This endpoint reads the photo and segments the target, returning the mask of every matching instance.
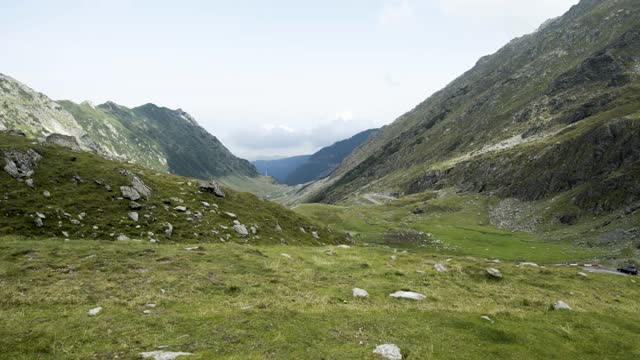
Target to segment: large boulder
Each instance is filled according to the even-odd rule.
[[[24,153],[15,149],[5,149],[1,151],[4,156],[5,165],[4,169],[8,174],[17,179],[26,178],[30,178],[33,174],[35,170],[34,169],[38,161],[42,160],[42,156],[30,148]]]
[[[199,187],[201,191],[213,193],[216,196],[224,198],[226,195],[222,188],[221,187],[216,181],[212,180],[208,183],[200,183]]]
[[[71,150],[77,151],[82,150],[76,138],[71,136],[55,133],[46,136],[46,142],[50,144],[54,144]]]
[[[139,199],[141,197],[138,191],[132,187],[125,186],[121,186],[120,189],[123,197],[130,200],[135,201]]]

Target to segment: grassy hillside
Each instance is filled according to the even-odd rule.
[[[575,205],[588,212],[609,211],[632,205],[640,199],[640,191],[634,181],[640,156],[635,150],[639,137],[636,124],[640,106],[639,85],[640,75],[640,3],[631,0],[611,1],[583,0],[563,16],[550,22],[534,33],[515,39],[494,54],[480,59],[472,69],[380,131],[343,162],[330,178],[304,195],[310,200],[334,203],[372,191],[407,194],[453,186],[465,191],[486,192],[504,197],[515,196],[522,200],[538,200],[571,190],[577,191]],[[617,193],[625,188],[625,197],[608,197],[607,193]]]
[[[159,244],[57,239],[35,240],[7,236],[0,239],[0,321],[11,326],[0,326],[1,357],[6,359],[139,358],[138,353],[157,350],[193,353],[186,359],[380,359],[371,353],[377,344],[397,343],[406,359],[606,359],[639,358],[639,283],[632,277],[590,273],[582,278],[574,266],[519,267],[513,262],[490,263],[480,258],[433,255],[418,251],[405,253],[382,247],[333,248],[334,256],[324,254],[330,247],[264,246],[200,243],[201,250],[187,251],[184,244]],[[388,295],[403,288],[427,295],[423,301],[392,298]],[[569,304],[574,311],[551,311],[550,306],[560,299]],[[491,279],[484,270],[489,267],[499,268],[504,278],[500,280]],[[369,298],[352,298],[352,287],[361,287],[369,292]],[[87,316],[87,311],[100,306],[103,310],[95,316]],[[449,272],[434,271],[436,263],[444,264]]]
[[[42,144],[23,137],[0,134],[0,151],[5,153],[10,149],[16,149],[23,154],[30,149],[42,156],[35,167],[35,172],[32,176],[33,188],[26,185],[26,178],[17,181],[5,171],[0,171],[1,209],[0,234],[45,237],[99,239],[115,239],[122,235],[135,239],[180,242],[198,241],[214,242],[229,241],[234,242],[306,244],[334,243],[343,238],[338,232],[331,233],[325,228],[288,210],[280,205],[259,198],[254,195],[226,189],[226,198],[215,197],[212,193],[200,191],[198,180],[160,173],[132,164],[106,160],[96,155],[83,152],[73,152],[57,146]],[[149,198],[141,197],[138,201],[140,209],[131,209],[129,199],[122,199],[121,186],[131,186],[135,175],[152,189]],[[249,229],[256,226],[256,235],[251,232],[246,236],[241,236],[231,228],[237,219]],[[36,226],[38,212],[44,216],[41,227]],[[171,236],[164,233],[169,222],[173,228]],[[131,220],[128,212],[137,212],[138,220]],[[174,210],[177,205],[186,207],[185,211]],[[313,230],[318,233],[320,240],[316,240],[312,235]],[[227,212],[235,214],[238,218],[232,218]]]

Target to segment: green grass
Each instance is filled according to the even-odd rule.
[[[226,241],[261,243],[315,244],[339,242],[344,237],[336,232],[331,233],[321,224],[303,217],[274,202],[263,200],[252,194],[226,189],[227,197],[219,198],[210,193],[199,191],[199,180],[161,173],[132,164],[105,160],[96,155],[82,152],[74,152],[55,146],[50,146],[34,143],[30,139],[0,134],[0,149],[13,148],[25,151],[31,148],[43,156],[35,169],[34,179],[35,189],[31,189],[5,172],[0,170],[0,188],[9,190],[0,194],[0,235],[16,235],[43,237],[62,237],[62,232],[67,232],[71,238],[114,239],[120,234],[139,239],[155,238],[162,241],[188,242],[195,240],[203,242],[221,242],[220,238]],[[128,218],[129,200],[121,198],[120,186],[131,186],[131,177],[122,174],[123,169],[136,174],[153,190],[150,198],[137,200],[144,206],[139,212],[140,221],[134,222]],[[239,221],[249,227],[254,224],[259,226],[258,234],[241,238],[231,229],[233,221],[225,212],[235,213]],[[73,225],[64,215],[65,211],[75,218],[81,213],[87,213],[80,225]],[[43,227],[38,228],[33,224],[36,211],[46,215]],[[165,222],[171,223],[174,228],[173,236],[164,236]],[[193,214],[180,213],[173,209],[178,205],[186,206]],[[315,240],[311,234],[314,230],[320,235],[320,241]],[[194,217],[195,211],[202,213],[201,221]],[[77,174],[83,181],[74,183],[73,178]],[[107,192],[104,185],[109,185],[113,191]],[[43,195],[45,190],[50,192],[50,198]],[[201,202],[208,202],[212,207],[205,207]],[[180,198],[185,202],[177,202],[171,198]],[[276,230],[276,225],[280,225],[281,231]],[[308,229],[303,233],[300,227]]]
[[[14,237],[0,238],[0,345],[3,359],[25,359],[136,358],[138,353],[166,346],[168,351],[187,351],[195,354],[188,359],[373,359],[371,352],[376,345],[391,342],[399,345],[407,359],[497,359],[536,358],[627,359],[640,356],[638,302],[640,287],[631,277],[591,273],[585,280],[576,276],[576,267],[520,268],[511,263],[490,264],[478,258],[397,252],[378,246],[335,250],[337,256],[325,256],[326,247],[268,246],[202,243],[203,251],[186,251],[183,244],[159,244],[81,240],[32,240]],[[389,298],[390,293],[400,289],[410,289],[428,295],[422,302]],[[562,299],[574,308],[573,312],[549,312],[549,304]],[[505,279],[494,282],[482,273],[487,266],[500,268]],[[369,299],[352,299],[351,288],[362,287],[370,292]],[[433,263],[444,263],[451,271],[442,274],[433,271]],[[98,305],[104,310],[93,318],[85,313]],[[142,314],[146,303],[158,304],[151,314]],[[492,317],[494,324],[479,318],[483,315]],[[280,253],[289,253],[293,259],[282,257]]]
[[[385,205],[369,205],[345,206],[318,204],[305,204],[297,207],[293,210],[307,217],[321,221],[340,231],[349,232],[361,241],[366,242],[412,248],[418,246],[421,251],[449,254],[478,256],[503,259],[536,261],[546,263],[583,260],[602,257],[608,253],[609,249],[572,246],[571,242],[563,239],[568,228],[556,225],[552,232],[531,233],[515,232],[505,229],[499,229],[489,223],[488,215],[489,209],[497,203],[497,199],[479,194],[456,194],[452,193],[439,197],[431,193],[424,193],[397,200]],[[406,242],[400,237],[395,241],[389,241],[391,234],[414,234],[406,237]],[[426,210],[425,214],[415,215],[410,213],[417,208],[422,208]],[[421,241],[415,241],[420,233],[433,235]],[[576,226],[572,231],[584,230],[590,223]]]

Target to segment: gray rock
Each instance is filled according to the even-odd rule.
[[[389,296],[397,298],[403,298],[415,300],[423,300],[427,297],[425,295],[411,291],[397,291],[393,293],[389,295]]]
[[[313,238],[315,238],[317,240],[321,239],[320,238],[318,234],[317,235],[317,231],[316,233],[315,231],[311,233]]]
[[[107,184],[106,186],[105,184],[105,189],[107,192],[111,192],[112,190],[112,188]]]
[[[51,196],[50,192],[45,190],[44,192],[43,190],[43,196],[48,198],[49,197]]]
[[[167,223],[164,224],[165,229],[164,231],[165,235],[170,236],[171,236],[173,232],[173,228],[172,224],[167,222]]]
[[[97,307],[92,309],[91,309],[86,313],[90,316],[94,316],[98,314],[98,313],[102,311],[102,307]]]
[[[135,189],[131,187],[125,186],[121,186],[120,189],[123,197],[133,201],[135,201],[141,198],[139,192]]]
[[[278,223],[277,224],[276,222],[275,231],[281,232],[282,230],[282,229]]]
[[[44,226],[42,219],[43,218],[37,217],[36,218],[34,221],[35,226],[39,228],[43,226]]]
[[[34,180],[30,178],[28,179],[26,179],[25,182],[26,185],[31,188],[34,188]]]
[[[188,356],[192,355],[192,353],[184,352],[179,352],[159,351],[153,351],[149,352],[143,352],[139,354],[142,358],[151,358],[154,360],[173,360],[180,356]]]
[[[184,206],[176,206],[175,208],[174,206],[174,210],[181,212],[186,212],[187,208]]]
[[[142,206],[141,204],[134,201],[130,201],[129,205],[130,209],[135,210],[139,210],[143,207]]]
[[[369,293],[365,290],[360,288],[353,288],[352,291],[352,296],[355,297],[365,297],[365,298],[369,297]]]
[[[237,218],[237,215],[233,213],[227,212],[224,213],[229,217],[233,219]]]
[[[128,216],[132,221],[137,222],[139,219],[139,214],[136,212],[130,212],[129,211]]]
[[[494,323],[494,320],[493,320],[489,317],[485,315],[486,316],[481,316],[481,319],[488,321],[492,323]]]
[[[446,272],[448,271],[446,267],[442,264],[436,264],[435,263],[434,268],[437,272]]]
[[[582,272],[578,272],[577,275],[583,278],[586,278],[588,275],[586,273]]]
[[[280,255],[286,258],[290,259],[292,258],[289,254],[283,253],[280,254]]]
[[[76,225],[80,225],[80,221],[76,219],[71,219],[70,222],[71,224]]]
[[[248,231],[245,225],[240,224],[236,224],[233,226],[233,230],[237,232],[240,236],[244,236],[248,235]]]
[[[224,198],[226,195],[222,188],[221,187],[216,181],[212,180],[211,182],[207,183],[200,183],[199,187],[201,191],[213,193],[216,196]]]
[[[80,146],[76,138],[72,136],[65,135],[56,133],[53,133],[46,137],[46,143],[57,145],[71,150],[77,151],[81,150]]]
[[[4,169],[8,174],[17,179],[26,178],[30,178],[34,173],[34,169],[37,164],[42,158],[42,156],[30,148],[24,153],[15,149],[5,149],[1,151],[4,156],[5,164]]]
[[[117,238],[118,241],[127,241],[131,239],[127,236],[123,234],[120,234]]]
[[[65,231],[62,231],[62,235],[66,238],[70,237],[69,236],[69,233]]]
[[[494,268],[487,268],[486,271],[486,273],[492,277],[497,278],[501,278],[503,277],[500,271]]]
[[[36,211],[36,216],[41,219],[46,219],[46,217],[43,213],[37,212]]]
[[[343,245],[338,245],[337,248],[343,249],[347,249],[351,248],[351,246],[342,244]]]
[[[553,304],[552,307],[553,310],[572,310],[572,309],[569,305],[564,302],[560,300]]]
[[[535,263],[531,262],[522,262],[517,266],[522,267],[532,267],[539,268],[539,265]]]
[[[0,134],[1,133],[9,135],[22,137],[26,137],[26,135],[23,131],[15,129],[9,129],[5,130],[0,130]]]
[[[377,354],[388,360],[402,360],[402,354],[400,348],[395,344],[383,344],[377,346],[373,351],[374,354]]]
[[[132,186],[137,192],[143,196],[148,199],[151,195],[151,188],[144,184],[144,183],[138,176],[134,175],[133,174],[132,181]],[[131,199],[134,200],[136,199]]]

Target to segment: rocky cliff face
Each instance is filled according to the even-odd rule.
[[[640,136],[637,122],[640,117],[640,3],[632,0],[606,1],[582,1],[563,16],[547,22],[537,32],[513,40],[495,54],[480,59],[472,69],[379,132],[347,159],[311,198],[316,201],[335,202],[365,190],[410,193],[438,187],[455,186],[462,190],[487,192],[529,200],[547,197],[559,192],[576,191],[575,201],[581,208],[591,211],[605,211],[637,201],[639,192],[631,179],[638,168],[637,146]]]
[[[199,126],[194,118],[181,109],[173,110],[149,104],[132,109],[110,102],[97,106],[87,102],[78,104],[68,101],[56,102],[7,76],[0,74],[0,129],[18,129],[32,137],[44,139],[53,133],[75,137],[81,149],[97,152],[104,156],[137,163],[158,170],[169,171],[180,175],[200,178],[221,177],[227,175],[257,176],[256,168],[247,161],[236,157],[215,137]]]

